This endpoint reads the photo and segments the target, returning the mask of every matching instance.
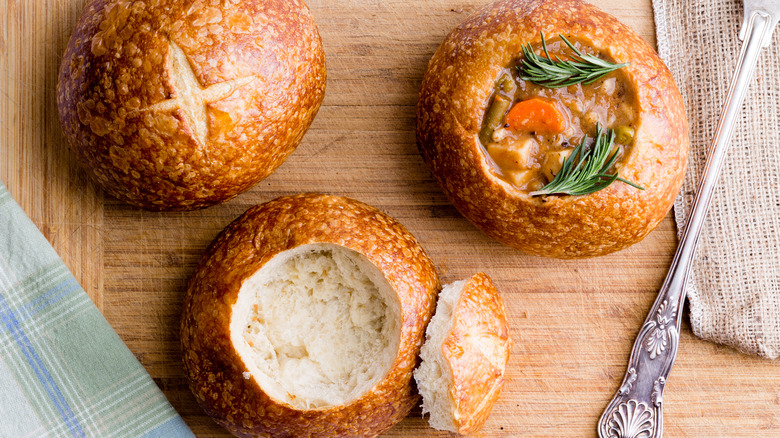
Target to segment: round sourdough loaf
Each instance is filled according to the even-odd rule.
[[[233,434],[243,437],[374,437],[404,418],[419,398],[412,390],[411,378],[427,324],[434,309],[439,283],[432,263],[412,235],[396,221],[372,207],[350,199],[323,195],[307,194],[277,199],[251,209],[227,227],[210,246],[190,281],[184,304],[181,332],[184,366],[192,391],[205,411]]]
[[[669,71],[654,51],[632,30],[608,14],[580,0],[500,0],[480,10],[452,31],[433,56],[423,80],[417,111],[417,142],[423,156],[437,181],[456,208],[469,220],[489,236],[505,244],[535,255],[564,258],[598,256],[622,249],[639,241],[657,226],[670,209],[683,180],[689,143],[687,123],[681,97]],[[532,196],[497,176],[478,137],[489,101],[501,73],[514,66],[522,54],[522,45],[530,43],[539,44],[541,32],[548,36],[562,35],[587,44],[617,62],[630,64],[624,70],[635,104],[636,119],[633,143],[627,156],[621,158],[620,176],[645,188],[640,190],[622,183],[615,183],[595,193],[576,196]]]
[[[148,210],[184,210],[200,208],[230,199],[271,174],[298,145],[319,109],[324,93],[326,78],[324,54],[318,30],[306,5],[300,0],[153,0],[139,1],[91,0],[86,6],[69,41],[60,67],[57,94],[59,114],[64,136],[85,170],[112,196]]]

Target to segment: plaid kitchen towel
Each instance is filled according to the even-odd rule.
[[[194,436],[146,372],[100,313],[47,241],[12,198],[6,188],[0,182],[0,438],[41,437],[190,437]]]

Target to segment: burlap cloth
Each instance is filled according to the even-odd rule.
[[[780,171],[780,32],[776,30],[771,46],[763,50],[738,123],[700,241],[688,291],[691,324],[695,334],[705,339],[731,346],[743,352],[775,359],[780,353]],[[683,229],[705,161],[706,152],[715,130],[741,45],[738,35],[742,20],[742,0],[653,0],[659,53],[673,73],[684,99],[691,128],[691,149],[688,172],[680,195],[675,204],[675,215],[679,231]]]

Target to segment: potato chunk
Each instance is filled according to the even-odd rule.
[[[548,182],[552,181],[561,169],[565,160],[568,158],[572,151],[570,148],[565,150],[553,151],[548,153],[543,161],[541,170]]]
[[[529,137],[525,137],[519,140],[508,138],[500,143],[493,143],[487,146],[487,150],[497,165],[503,169],[514,170],[527,169],[532,156],[538,149],[538,145],[535,140]]]
[[[513,185],[522,190],[535,189],[538,187],[529,187],[529,183],[532,183],[535,179],[536,172],[531,170],[519,170],[515,171],[507,172],[505,176]]]

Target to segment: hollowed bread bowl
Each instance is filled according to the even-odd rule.
[[[513,344],[510,335],[507,314],[502,299],[489,277],[483,273],[479,273],[466,280],[459,281],[445,286],[440,293],[436,311],[426,331],[426,340],[421,350],[421,366],[413,373],[423,400],[423,413],[430,413],[429,423],[432,427],[465,435],[473,435],[482,427],[500,395],[504,382],[504,375]]]
[[[590,4],[577,0],[500,0],[477,12],[452,31],[434,54],[423,80],[417,111],[417,140],[420,151],[438,183],[454,205],[466,218],[492,238],[530,254],[563,258],[598,256],[622,249],[643,239],[667,214],[682,183],[689,143],[688,127],[680,94],[667,68],[653,50],[630,28]],[[513,72],[523,56],[522,45],[530,43],[539,51],[542,32],[551,41],[562,35],[601,57],[616,63],[629,63],[619,73],[625,82],[625,96],[631,103],[633,136],[616,166],[620,176],[645,188],[640,190],[618,181],[592,194],[572,196],[564,195],[535,196],[500,177],[478,136],[498,78],[505,72]]]
[[[213,419],[240,437],[293,437],[376,436],[402,419],[419,399],[411,385],[412,372],[424,337],[424,329],[433,312],[439,283],[432,263],[412,235],[396,221],[372,207],[348,198],[310,194],[279,198],[253,208],[227,227],[209,247],[191,278],[184,304],[181,333],[185,371],[198,402]]]
[[[58,111],[64,136],[85,171],[111,195],[148,210],[186,210],[200,208],[230,199],[271,174],[295,149],[315,117],[324,95],[326,78],[324,53],[317,27],[306,5],[300,0],[249,0],[212,2],[201,0],[155,0],[133,2],[106,0],[88,1],[69,41],[60,66],[57,90]]]

